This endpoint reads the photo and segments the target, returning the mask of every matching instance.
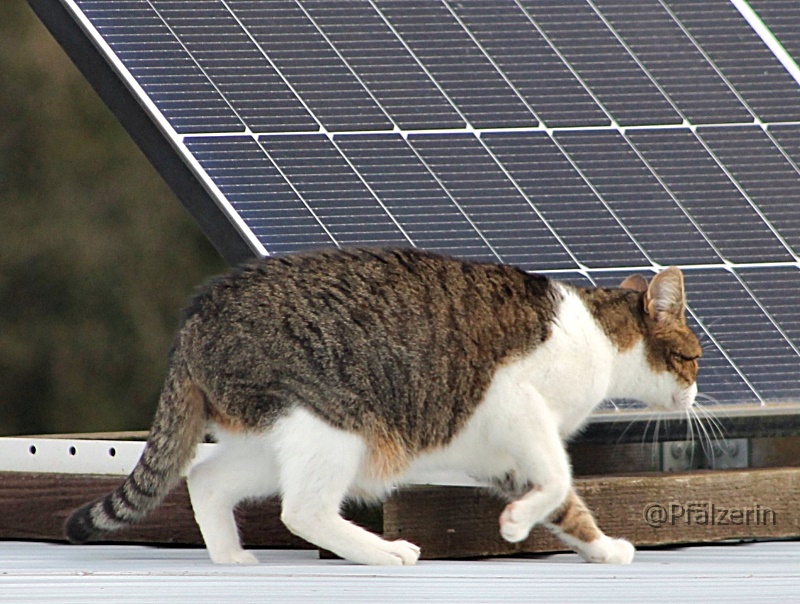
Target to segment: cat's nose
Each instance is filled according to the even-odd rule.
[[[689,408],[694,404],[697,393],[697,387],[696,383],[694,383],[687,388],[673,394],[672,397],[673,406],[681,408]]]

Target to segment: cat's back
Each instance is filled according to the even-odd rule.
[[[249,263],[206,285],[187,310],[183,336],[195,374],[217,384],[221,374],[245,375],[255,384],[269,384],[270,406],[288,400],[307,406],[338,427],[358,430],[358,423],[373,418],[421,448],[452,435],[477,406],[497,367],[510,357],[519,356],[547,339],[557,304],[555,287],[545,278],[503,265],[463,261],[413,249],[357,249],[324,251],[270,258]],[[263,409],[248,414],[255,418]]]
[[[419,314],[446,310],[451,314],[469,314],[477,321],[476,311],[495,305],[497,310],[510,303],[526,303],[530,311],[548,314],[552,309],[550,284],[545,277],[526,274],[513,266],[465,261],[411,248],[394,249],[334,249],[265,258],[243,264],[225,275],[213,279],[203,286],[184,313],[184,321],[196,317],[203,319],[226,319],[267,317],[276,312],[282,317],[311,311],[321,318],[327,315],[351,319],[353,313],[370,311],[385,318],[395,312]],[[502,320],[502,316],[495,315],[491,321]]]

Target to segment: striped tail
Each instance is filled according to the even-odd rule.
[[[184,360],[175,352],[170,359],[170,366],[149,436],[140,460],[121,486],[106,496],[83,506],[71,514],[65,525],[65,535],[71,543],[84,543],[104,532],[116,530],[141,519],[160,504],[179,479],[182,472],[194,457],[196,445],[202,438],[206,423],[203,394],[190,377]]]

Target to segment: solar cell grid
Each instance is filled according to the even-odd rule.
[[[259,2],[236,0],[63,0],[83,30],[147,109],[175,149],[177,161],[186,162],[256,254],[284,253],[326,245],[412,245],[469,258],[512,263],[578,283],[608,284],[633,270],[646,273],[674,263],[686,268],[691,321],[707,342],[700,385],[705,393],[725,403],[798,399],[798,322],[790,303],[800,292],[800,84],[735,5],[724,0],[585,0],[463,0],[272,0]],[[789,53],[797,60],[797,2],[748,3]]]

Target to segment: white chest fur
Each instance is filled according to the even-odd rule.
[[[554,456],[563,454],[561,442],[581,426],[591,412],[607,395],[611,381],[616,350],[577,294],[568,288],[558,285],[562,296],[548,340],[529,354],[502,367],[498,370],[481,404],[463,430],[447,447],[424,454],[415,460],[410,469],[412,476],[440,469],[461,470],[475,477],[500,476],[514,468],[513,455],[509,450],[509,440],[524,426],[524,439],[538,439],[552,451],[544,452]]]

